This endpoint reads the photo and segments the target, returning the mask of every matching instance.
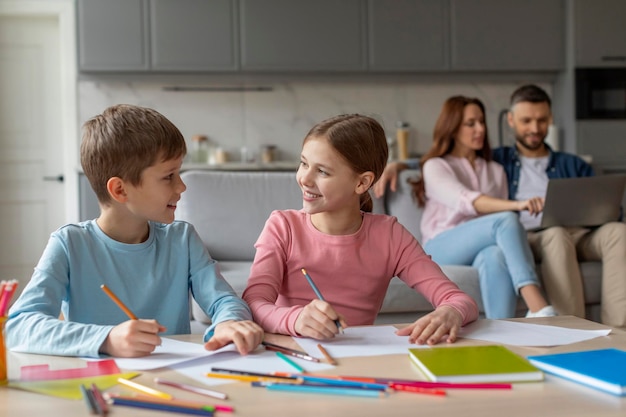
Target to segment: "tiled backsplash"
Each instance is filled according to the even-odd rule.
[[[211,141],[227,151],[232,160],[239,161],[241,146],[257,152],[264,143],[278,145],[280,160],[294,160],[298,158],[303,137],[314,124],[328,117],[344,113],[360,113],[372,116],[382,123],[389,136],[395,136],[395,123],[400,120],[410,123],[410,153],[422,153],[430,147],[434,124],[443,103],[450,96],[459,94],[481,98],[487,109],[487,120],[491,143],[496,146],[498,142],[498,115],[500,110],[507,107],[510,94],[520,83],[507,82],[495,83],[470,82],[464,83],[388,82],[274,82],[261,85],[271,87],[271,91],[168,91],[164,88],[172,83],[81,80],[79,84],[79,119],[81,123],[113,104],[125,103],[151,107],[162,113],[177,125],[190,145],[192,134],[206,134]],[[551,85],[540,83],[547,91],[551,94]]]

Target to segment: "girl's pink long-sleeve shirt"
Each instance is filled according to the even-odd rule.
[[[361,227],[356,233],[349,235],[328,235],[317,230],[311,222],[310,215],[300,210],[273,211],[256,243],[256,254],[247,286],[242,296],[250,306],[255,320],[268,332],[295,335],[295,322],[303,307],[317,297],[300,270],[305,268],[326,300],[339,313],[344,315],[349,326],[373,324],[383,302],[390,280],[396,275],[415,290],[421,293],[434,306],[448,305],[459,311],[465,325],[478,317],[478,310],[475,301],[446,277],[439,267],[423,250],[420,244],[393,216],[364,213]]]
[[[422,171],[425,187],[426,202],[421,220],[422,243],[426,242],[442,232],[479,216],[473,205],[474,200],[484,194],[492,197],[504,199],[508,199],[508,188],[506,175],[502,165],[492,161],[488,162],[479,157],[475,159],[473,168],[467,158],[445,155],[447,156],[429,159],[423,166]]]

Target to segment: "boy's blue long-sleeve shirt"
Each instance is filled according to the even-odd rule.
[[[194,298],[212,320],[212,324],[205,334],[204,341],[208,340],[216,323],[228,320],[252,320],[247,304],[233,290],[220,273],[218,265],[210,256],[192,225],[178,220],[171,224],[149,223],[150,232],[147,240],[139,244],[125,244],[109,238],[98,226],[95,220],[66,225],[52,234],[30,281],[12,307],[6,325],[6,343],[8,348],[16,351],[69,356],[99,356],[98,350],[113,327],[129,319],[99,286],[106,284],[139,319],[155,319],[168,329],[163,334],[190,334],[190,289]],[[65,319],[58,318],[61,311]]]

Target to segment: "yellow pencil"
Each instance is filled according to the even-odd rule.
[[[137,320],[137,318],[132,312],[106,285],[102,284],[100,287],[126,314],[129,318],[133,320]]]
[[[157,390],[137,383],[123,378],[118,378],[118,382],[124,385],[137,390],[144,393],[157,397],[162,398],[169,400],[173,399],[172,395]]]

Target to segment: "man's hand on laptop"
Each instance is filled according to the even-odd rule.
[[[545,199],[541,197],[533,197],[529,199],[519,201],[519,206],[518,210],[521,211],[527,210],[531,215],[537,215],[543,211]]]

